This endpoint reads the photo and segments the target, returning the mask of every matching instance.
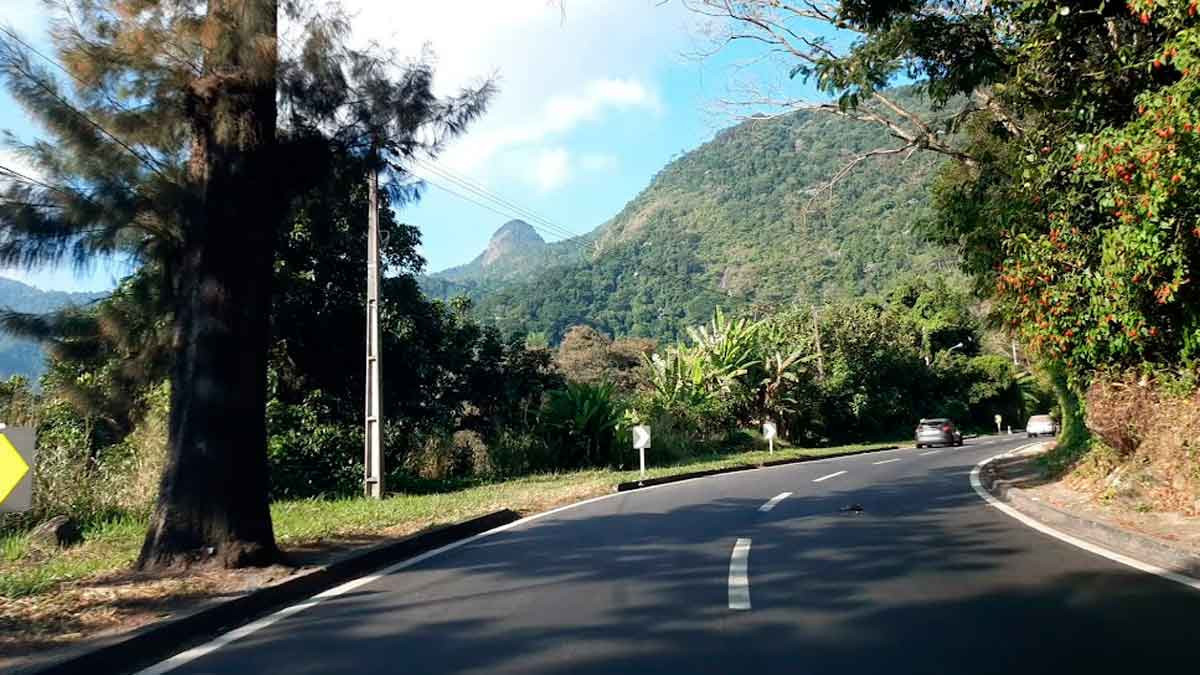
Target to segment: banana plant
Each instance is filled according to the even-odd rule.
[[[791,391],[799,381],[798,366],[815,358],[811,355],[806,356],[798,349],[785,356],[778,349],[764,361],[764,375],[759,383],[761,401],[764,412],[770,415],[782,416],[795,411],[797,402]]]
[[[660,401],[666,404],[674,404],[697,405],[705,403],[712,395],[707,386],[709,375],[706,371],[706,362],[700,353],[681,346],[666,349],[663,355],[655,354],[650,357],[643,356],[643,363],[650,383]]]
[[[754,366],[762,362],[757,356],[757,348],[764,321],[751,321],[746,318],[728,319],[718,307],[709,326],[689,327],[688,334],[695,346],[707,361],[708,373],[714,385],[721,390],[728,390],[734,382],[746,376]]]

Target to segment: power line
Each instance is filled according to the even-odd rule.
[[[167,181],[166,177],[161,171],[158,162],[148,159],[125,142],[61,96],[51,87],[31,72],[24,72],[23,74],[70,111],[81,118],[98,131],[116,143],[152,171]],[[65,73],[84,86],[93,86],[73,75],[66,67],[34,48],[6,27],[0,26],[1,31],[33,53]],[[114,105],[128,113],[128,110],[114,101]]]
[[[442,167],[436,166],[429,162],[421,162],[422,168],[433,172],[440,177],[480,197],[515,213],[521,218],[530,220],[541,225],[552,234],[567,238],[574,238],[580,235],[502,197]]]
[[[408,171],[423,181],[445,192],[481,207],[502,217],[512,219],[515,215],[511,212],[502,210],[496,206],[479,200],[469,195],[458,191],[428,177],[415,172]],[[577,252],[583,252],[587,244],[577,239],[569,240],[558,242],[575,248]],[[556,233],[550,232],[530,222],[531,227],[546,234],[555,235]]]
[[[501,205],[487,203],[468,193],[464,193],[432,179],[427,175],[409,170],[409,172],[429,184],[443,191],[488,210],[504,218],[515,219],[519,218],[519,214],[515,213],[511,210],[507,210]],[[554,236],[559,236],[558,233],[548,230],[535,224],[531,223],[531,227],[544,233]],[[576,242],[565,241],[564,243],[575,244]]]
[[[28,184],[35,185],[42,188],[54,191],[58,191],[57,189],[47,184],[30,177],[29,176],[7,166],[0,164],[0,174],[8,175],[11,178]]]
[[[516,204],[504,198],[473,181],[431,161],[418,159],[421,166],[475,194],[510,209],[523,217],[538,223],[560,236],[571,238],[583,236],[527,208]]]

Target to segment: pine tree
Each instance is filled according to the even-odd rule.
[[[50,140],[11,144],[39,169],[38,175],[0,168],[0,264],[36,266],[70,260],[82,267],[99,255],[132,255],[161,289],[146,309],[169,317],[171,401],[167,462],[158,500],[138,563],[142,569],[209,560],[230,567],[267,564],[279,559],[269,512],[264,413],[273,262],[285,214],[293,198],[323,180],[333,157],[346,152],[367,158],[369,169],[389,174],[389,193],[395,200],[413,196],[415,188],[401,164],[419,152],[430,156],[481,112],[492,87],[488,83],[444,101],[432,95],[432,70],[425,64],[400,64],[387,54],[346,48],[347,23],[341,13],[318,14],[307,3],[291,0],[58,0],[54,59],[36,51],[14,33],[0,35],[0,76],[27,112],[43,126]],[[293,54],[279,55],[280,11],[302,31]]]

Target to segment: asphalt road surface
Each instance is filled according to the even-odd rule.
[[[1028,442],[1005,435],[936,451],[907,449],[718,476],[621,494],[549,515],[485,537],[315,604],[176,667],[172,673],[663,673],[1104,673],[1195,672],[1200,642],[1200,592],[1130,569],[1035,531],[986,504],[969,486],[969,472],[978,461]]]

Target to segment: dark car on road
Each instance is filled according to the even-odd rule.
[[[953,446],[961,446],[963,442],[962,434],[958,429],[953,421],[947,418],[933,418],[929,419],[921,419],[915,431],[915,444],[917,448],[928,447],[936,445]]]

